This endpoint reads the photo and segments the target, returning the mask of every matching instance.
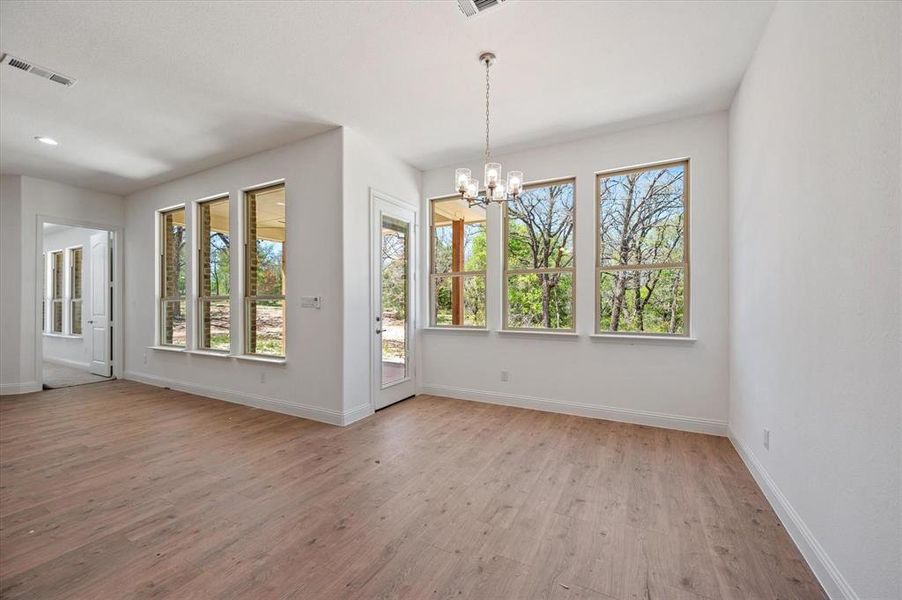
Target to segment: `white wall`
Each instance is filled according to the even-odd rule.
[[[576,176],[576,330],[579,336],[559,337],[508,333],[424,330],[421,336],[424,390],[433,393],[695,430],[725,433],[728,386],[728,317],[727,114],[716,114],[637,129],[497,157],[505,168],[523,170],[528,181]],[[683,157],[691,158],[691,334],[698,341],[602,339],[588,337],[594,332],[595,304],[595,222],[595,172],[604,170]],[[501,324],[501,236],[496,234],[488,250],[487,286],[489,327],[496,330]],[[426,199],[452,193],[453,169],[453,165],[423,174],[423,194]],[[488,230],[500,234],[499,207],[489,208]],[[482,162],[475,160],[465,165],[481,176]],[[500,382],[500,370],[510,371],[510,382]],[[428,224],[428,203],[424,201],[424,232]]]
[[[18,203],[19,221],[18,247],[4,248],[4,266],[19,261],[19,305],[2,303],[3,322],[16,323],[12,328],[3,330],[3,357],[18,356],[18,374],[12,366],[3,366],[0,392],[7,393],[34,391],[39,389],[41,362],[37,353],[37,346],[40,314],[37,282],[39,259],[37,231],[40,220],[74,224],[94,224],[115,228],[124,225],[124,206],[121,197],[82,189],[50,181],[24,176],[5,176],[3,191],[4,211],[15,217],[15,204]],[[3,233],[6,238],[7,230],[16,228],[3,223]],[[18,201],[15,196],[16,180],[19,188]]]
[[[343,422],[341,373],[342,289],[342,132],[338,128],[293,144],[242,159],[127,196],[126,289],[126,365],[128,378],[188,390],[214,397],[336,423]],[[285,179],[287,236],[286,251],[287,318],[286,361],[283,365],[225,357],[150,349],[155,343],[155,252],[156,210],[225,193],[231,194],[231,219],[233,251],[240,250],[242,189],[281,179]],[[322,309],[300,309],[300,296],[323,296]],[[232,314],[241,310],[240,288],[233,279]],[[188,274],[194,271],[194,252],[188,252]],[[195,277],[188,277],[188,298],[194,293]]]
[[[374,326],[374,311],[370,305],[370,246],[371,242],[370,211],[370,190],[374,189],[407,203],[416,210],[420,197],[421,172],[385,152],[353,129],[343,128],[343,292],[344,302],[343,353],[344,407],[358,417],[370,414],[370,357],[371,337]]]
[[[900,238],[900,142],[902,106],[900,102],[900,3],[779,3],[731,109],[730,150],[732,255],[731,262],[731,389],[730,428],[734,440],[832,598],[902,598],[902,497],[900,493],[902,406]],[[769,451],[762,446],[764,428],[772,431]]]
[[[98,230],[74,227],[54,227],[45,232],[43,238],[43,250],[45,255],[58,250],[64,251],[64,260],[68,260],[68,249],[75,246],[81,246],[83,250],[82,271],[82,331],[87,331],[88,310],[91,305],[92,286],[90,285],[92,274],[92,262],[89,258],[90,250],[90,240],[92,235],[105,232]],[[92,338],[88,335],[74,336],[68,335],[68,330],[61,335],[45,333],[43,337],[42,352],[45,361],[86,369],[90,366],[92,350]]]
[[[0,282],[16,282],[20,281],[22,264],[21,257],[21,180],[19,176],[1,175],[0,180]],[[0,393],[19,393],[22,380],[20,376],[19,336],[21,315],[21,295],[18,285],[0,285]],[[23,381],[29,381],[31,374],[27,373]],[[32,379],[32,388],[37,384]]]

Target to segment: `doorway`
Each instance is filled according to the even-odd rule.
[[[48,389],[102,382],[113,378],[117,365],[114,358],[120,351],[116,342],[119,293],[118,278],[113,277],[117,261],[115,255],[117,232],[90,226],[43,219],[39,223],[37,278],[38,285],[37,340],[36,346],[37,374],[43,388]]]
[[[416,287],[415,283],[416,263],[416,211],[407,204],[374,191],[371,198],[372,240],[371,254],[373,258],[371,270],[373,320],[372,355],[373,359],[372,400],[374,411],[414,395],[416,391],[415,366],[415,327]]]

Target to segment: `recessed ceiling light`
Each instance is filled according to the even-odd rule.
[[[44,144],[52,146],[56,146],[60,143],[54,139],[46,136],[35,136],[35,140]]]

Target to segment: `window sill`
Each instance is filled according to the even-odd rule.
[[[651,342],[682,343],[691,344],[697,341],[696,337],[659,335],[649,334],[645,335],[639,334],[615,334],[592,334],[590,337],[594,340],[605,341],[607,340],[624,342]]]
[[[184,352],[187,354],[205,356],[223,358],[230,358],[231,356],[228,352],[224,351],[200,350],[194,349],[196,350],[185,350]]]
[[[438,326],[440,327],[424,327],[420,330],[431,332],[454,333],[464,333],[487,334],[489,333],[488,328],[459,326],[450,326],[444,327]]]
[[[573,331],[534,330],[527,330],[503,329],[496,332],[501,335],[530,336],[554,338],[567,339],[574,340],[578,338],[579,334]]]
[[[58,333],[43,332],[43,336],[54,338],[71,339],[81,340],[84,339],[83,335],[66,334]]]
[[[284,365],[288,363],[285,358],[279,358],[248,355],[233,355],[230,357],[238,360],[278,365]]]
[[[163,346],[157,345],[155,346],[150,346],[146,348],[148,349],[162,351],[184,353],[188,351],[184,347],[170,346]]]

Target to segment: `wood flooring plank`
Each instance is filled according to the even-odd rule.
[[[682,600],[824,598],[824,594],[730,443],[722,438],[422,395],[342,428],[123,380],[0,398],[0,595],[4,598],[205,598],[305,599],[433,598],[589,600],[667,599]]]

